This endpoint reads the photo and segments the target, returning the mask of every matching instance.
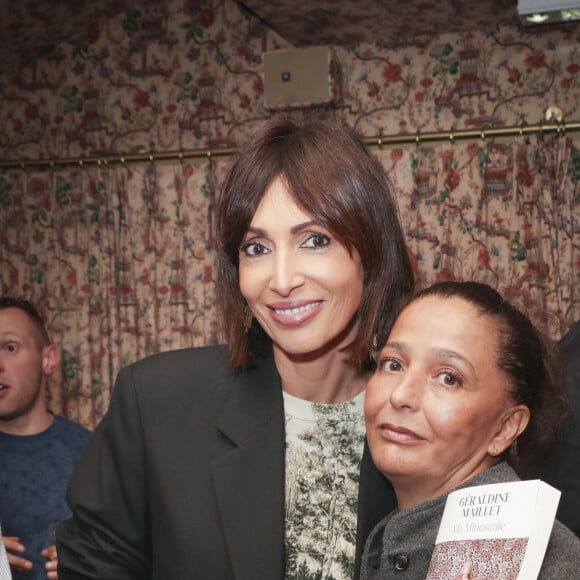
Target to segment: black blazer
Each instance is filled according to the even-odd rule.
[[[571,413],[564,421],[561,426],[560,435],[554,456],[548,460],[539,476],[562,492],[557,514],[557,518],[580,537],[580,321],[577,321],[567,334],[562,338],[558,345],[561,355],[562,371],[564,383],[571,405]]]
[[[252,370],[240,372],[226,368],[227,352],[223,346],[164,352],[129,366],[120,371],[108,412],[102,420],[71,477],[67,497],[74,517],[58,527],[59,580],[86,579],[114,579],[278,580],[284,577],[284,498],[285,442],[282,389],[273,358],[263,360]],[[363,544],[371,528],[396,505],[391,486],[374,467],[365,444],[360,480],[357,549],[357,570]]]

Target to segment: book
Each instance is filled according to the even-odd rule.
[[[561,492],[541,480],[528,480],[478,486],[452,491],[448,496],[426,580],[537,580],[552,529]]]

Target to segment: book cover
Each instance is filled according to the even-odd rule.
[[[448,496],[426,580],[534,580],[538,576],[551,532],[561,492],[540,480],[530,480],[484,485],[453,491]]]

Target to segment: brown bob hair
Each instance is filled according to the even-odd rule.
[[[244,328],[246,303],[239,289],[239,249],[255,212],[268,186],[278,177],[283,178],[297,204],[334,235],[349,251],[359,254],[363,272],[363,295],[357,315],[358,333],[349,348],[353,362],[361,367],[368,358],[374,335],[380,341],[386,338],[400,299],[413,289],[414,279],[396,204],[383,168],[369,153],[357,133],[345,124],[332,120],[314,119],[298,121],[287,119],[268,123],[258,135],[241,151],[226,177],[221,190],[216,220],[217,262],[217,304],[221,312],[225,335],[230,349],[230,365],[243,369],[255,357],[264,355],[272,342],[255,320],[247,334]]]

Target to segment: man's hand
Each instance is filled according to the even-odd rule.
[[[54,545],[42,550],[41,555],[49,560],[45,565],[47,573],[47,578],[50,580],[58,580],[58,576],[57,565],[58,564],[56,546]]]
[[[7,551],[8,560],[13,573],[16,573],[32,569],[33,565],[30,561],[17,555],[17,554],[25,551],[25,546],[20,542],[20,538],[9,536],[3,536],[3,541]]]

